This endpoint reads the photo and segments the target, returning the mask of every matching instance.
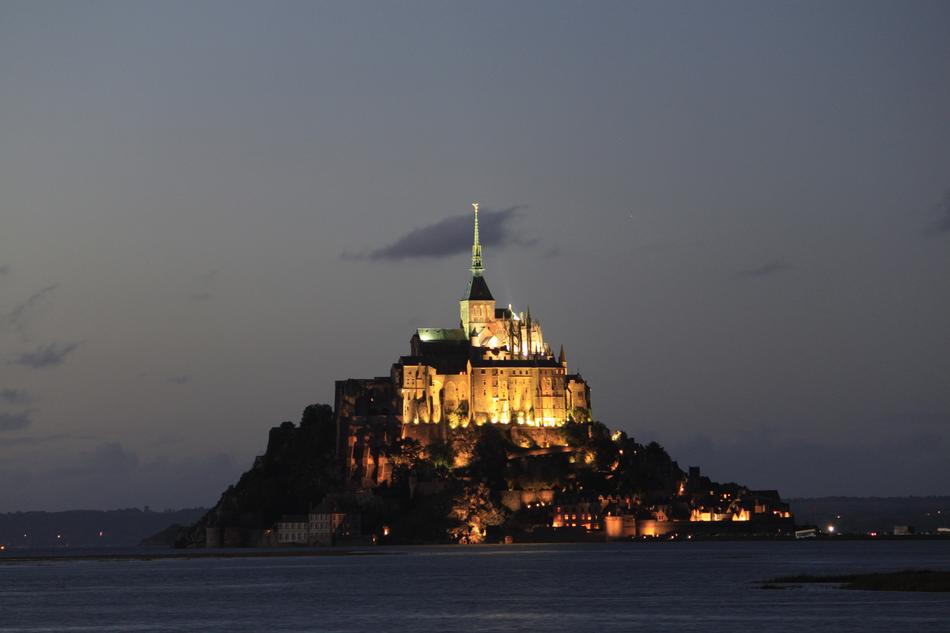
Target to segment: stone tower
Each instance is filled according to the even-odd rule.
[[[478,203],[473,203],[474,213],[474,236],[472,250],[471,278],[460,302],[460,311],[461,327],[467,337],[471,338],[475,337],[490,324],[495,320],[495,301],[483,276],[484,268],[482,262],[481,246],[479,240],[478,209]]]

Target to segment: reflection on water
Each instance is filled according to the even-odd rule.
[[[520,631],[532,629],[578,631],[673,631],[685,630],[774,631],[950,631],[950,594],[848,591],[814,585],[782,590],[761,590],[761,580],[780,575],[922,568],[950,569],[950,541],[752,542],[653,543],[376,549],[391,555],[349,557],[43,562],[0,565],[0,631],[422,631]]]

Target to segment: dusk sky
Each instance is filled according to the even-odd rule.
[[[498,303],[531,308],[549,340],[591,384],[594,417],[643,441],[658,440],[682,466],[699,465],[714,479],[779,490],[783,496],[949,494],[950,472],[950,2],[337,2],[0,2],[0,510],[210,506],[266,446],[268,429],[316,402],[332,403],[334,380],[387,374],[417,326],[455,327],[469,266],[472,201],[482,204],[485,277]]]

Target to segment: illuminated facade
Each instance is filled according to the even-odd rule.
[[[345,456],[348,474],[368,486],[387,480],[392,467],[384,449],[397,437],[410,437],[425,445],[447,439],[451,430],[491,424],[520,428],[528,434],[537,435],[572,422],[591,421],[590,387],[578,373],[570,374],[563,348],[556,357],[543,334],[540,322],[527,310],[518,313],[510,306],[498,307],[485,279],[478,229],[478,207],[475,203],[471,277],[460,301],[460,320],[457,328],[419,328],[410,339],[410,354],[399,359],[387,377],[337,381],[335,411],[338,433],[338,450]]]
[[[528,311],[516,313],[511,306],[498,307],[484,277],[478,225],[478,207],[475,203],[474,236],[472,251],[471,277],[460,303],[460,321],[458,329],[419,328],[410,340],[411,353],[393,366],[392,379],[400,406],[397,412],[404,429],[403,435],[426,443],[445,438],[447,429],[494,424],[533,427],[557,427],[572,422],[590,421],[590,393],[588,385],[578,374],[570,374],[563,349],[556,358],[545,339],[539,322]]]

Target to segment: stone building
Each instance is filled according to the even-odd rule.
[[[286,515],[276,524],[277,542],[282,545],[305,545],[309,543],[308,526],[308,516]]]
[[[316,545],[333,545],[337,539],[361,535],[361,518],[359,514],[351,514],[339,512],[313,513],[309,513],[309,543]]]
[[[540,430],[559,427],[572,422],[588,422],[591,418],[590,389],[579,373],[570,373],[563,347],[555,357],[538,321],[529,310],[515,311],[511,305],[499,307],[485,280],[478,226],[478,207],[475,203],[471,276],[459,304],[460,320],[457,328],[418,328],[410,339],[410,354],[402,357],[392,366],[389,377],[337,381],[335,408],[338,430],[338,448],[345,459],[349,477],[367,487],[388,480],[391,470],[384,448],[398,437],[412,438],[424,445],[446,440],[450,431],[489,424]]]

